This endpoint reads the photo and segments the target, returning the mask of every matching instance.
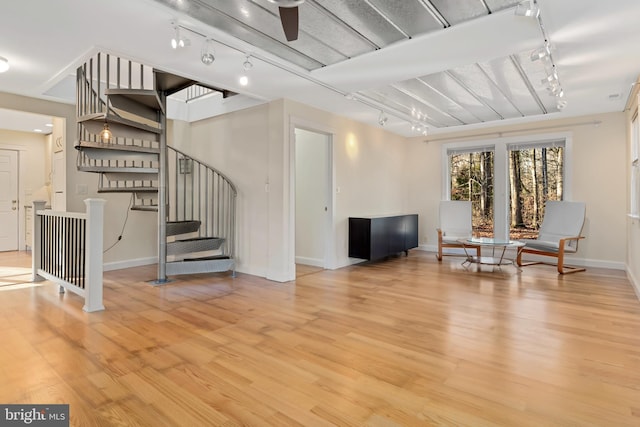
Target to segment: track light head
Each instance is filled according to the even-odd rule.
[[[201,52],[201,62],[206,65],[211,65],[215,60],[214,54],[213,53],[212,42],[210,39],[206,39],[203,44]]]
[[[515,15],[518,16],[529,17],[537,19],[540,14],[540,10],[535,0],[522,0],[517,6],[515,11]]]
[[[533,51],[531,54],[530,58],[532,62],[539,61],[537,60],[549,59],[551,55],[551,49],[548,43],[544,43],[546,44],[542,47]]]
[[[245,60],[243,63],[243,69],[246,71],[248,71],[252,69],[253,67],[253,65],[251,61],[250,62],[250,57],[251,56],[247,55]]]
[[[388,118],[381,109],[380,114],[378,120],[379,125],[384,127],[386,124],[388,120]]]
[[[175,32],[171,40],[170,44],[173,49],[183,48],[190,45],[190,40],[182,37],[180,27],[175,21],[171,22]]]

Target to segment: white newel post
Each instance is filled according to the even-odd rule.
[[[87,220],[86,227],[86,244],[85,249],[86,253],[85,280],[85,304],[82,310],[89,312],[104,310],[103,299],[103,236],[104,206],[106,202],[104,199],[85,199]]]
[[[42,234],[41,221],[38,212],[45,209],[46,201],[37,200],[33,202],[32,227],[32,240],[31,244],[32,258],[32,282],[42,281],[45,279],[37,274],[38,269],[41,268],[41,232]]]

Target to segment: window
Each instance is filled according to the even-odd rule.
[[[494,232],[493,215],[493,200],[494,152],[492,147],[475,147],[470,149],[448,150],[450,177],[450,200],[468,200],[472,201],[473,227],[475,233],[480,236],[487,237],[492,237]]]
[[[473,208],[473,219],[474,233],[479,236],[516,239],[523,238],[535,238],[544,215],[544,203],[548,200],[563,200],[566,196],[566,136],[559,137],[545,136],[535,140],[529,138],[505,138],[486,144],[481,142],[462,144],[449,144],[445,146],[446,164],[444,197],[453,200],[471,200]]]
[[[544,208],[546,200],[563,200],[564,152],[564,141],[548,141],[550,142],[527,144],[508,144],[510,204],[510,235],[512,239],[527,238],[535,238],[544,216]]]
[[[640,216],[640,163],[639,159],[640,153],[640,130],[638,122],[638,116],[637,111],[631,123],[631,136],[630,141],[631,147],[631,161],[630,204],[630,214],[636,217]]]

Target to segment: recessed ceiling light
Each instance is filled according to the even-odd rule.
[[[43,131],[40,129],[34,129],[33,131],[39,133]]]
[[[53,127],[53,124],[49,123],[45,124],[46,127]]]

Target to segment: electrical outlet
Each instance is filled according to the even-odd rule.
[[[87,184],[77,184],[76,187],[76,194],[79,195],[87,195],[88,193],[88,188]]]

